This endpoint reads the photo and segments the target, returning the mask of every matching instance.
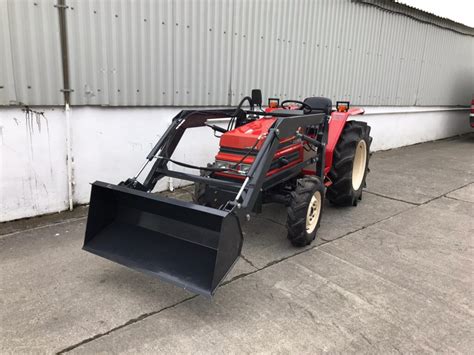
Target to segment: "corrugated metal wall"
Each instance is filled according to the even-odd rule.
[[[192,105],[206,106],[235,104],[253,88],[260,87],[266,96],[301,99],[313,95],[349,100],[360,105],[467,105],[474,91],[474,38],[369,5],[345,0],[163,0],[157,1],[107,0],[66,0],[70,79],[72,90],[71,105],[175,106]],[[53,0],[0,0],[0,104],[63,105],[61,58],[57,9]]]
[[[0,0],[0,104],[56,105],[63,103],[62,84],[62,72],[58,17],[57,10],[54,6],[56,2],[52,0],[25,1],[25,0],[14,1]]]

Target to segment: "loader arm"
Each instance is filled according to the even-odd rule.
[[[179,143],[186,129],[196,127],[204,127],[207,120],[227,118],[233,117],[236,113],[236,109],[224,109],[222,110],[184,110],[174,117],[170,126],[150,152],[147,157],[147,161],[152,161],[159,153],[162,158],[158,158],[154,164],[145,180],[143,185],[146,191],[152,191],[158,181],[166,175],[163,172],[168,162],[166,159],[171,157]]]
[[[257,199],[274,156],[279,148],[280,141],[293,136],[304,127],[318,126],[325,123],[325,115],[321,113],[297,116],[283,118],[279,118],[269,130],[267,136],[248,173],[249,179],[244,182],[241,208],[244,212],[252,210]],[[305,160],[291,168],[296,173],[300,172],[305,166],[323,161],[325,154],[326,135],[325,135],[316,157]],[[323,176],[321,168],[319,173],[322,180]]]
[[[171,125],[147,157],[148,161],[157,158],[143,184],[144,191],[152,191],[157,182],[165,176],[169,176],[195,182],[203,182],[207,184],[234,189],[236,193],[236,199],[227,204],[226,209],[230,211],[237,207],[240,213],[247,213],[252,210],[257,199],[274,156],[279,147],[280,140],[293,136],[303,127],[317,126],[324,122],[325,115],[321,113],[314,114],[293,116],[287,113],[282,113],[272,126],[267,133],[262,146],[243,183],[240,184],[218,179],[173,171],[167,168],[168,160],[172,155],[180,141],[186,129],[196,127],[202,127],[209,120],[235,116],[236,110],[210,110],[196,111],[181,111],[173,120]],[[293,168],[294,172],[299,172],[304,166],[323,161],[326,139],[325,137],[317,158],[304,161]],[[255,114],[268,115],[268,113],[249,111]],[[319,174],[322,179],[323,173],[321,168]],[[279,113],[271,113],[274,115],[278,117]]]
[[[317,145],[317,154],[288,169],[288,173],[298,175],[306,165],[324,163],[327,128],[327,116],[321,113],[295,115],[291,111],[269,114],[277,118],[262,139],[263,143],[243,183],[229,181],[169,170],[167,166],[186,129],[205,126],[206,121],[250,113],[249,110],[211,110],[182,110],[173,120],[170,126],[148,155],[146,163],[156,159],[143,184],[137,182],[138,175],[117,185],[97,181],[92,184],[90,206],[83,249],[128,267],[153,275],[191,291],[210,297],[237,260],[241,251],[243,239],[240,222],[244,216],[251,212],[262,190],[265,178],[281,140],[295,136]],[[217,209],[150,193],[158,181],[166,176],[177,177],[184,180],[203,183],[229,189],[235,192],[235,196]],[[304,134],[309,127],[323,127],[323,139],[319,142]],[[269,116],[263,112],[252,112],[253,115]],[[323,176],[323,169],[319,169],[319,176]]]

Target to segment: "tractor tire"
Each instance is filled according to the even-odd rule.
[[[338,206],[356,206],[358,201],[362,199],[362,191],[366,184],[366,177],[369,170],[370,147],[372,140],[370,136],[370,127],[365,122],[355,121],[348,121],[345,126],[336,146],[333,157],[333,164],[328,176],[332,183],[328,188],[326,196],[331,203]]]
[[[288,238],[294,247],[303,247],[310,244],[315,239],[317,231],[319,227],[322,214],[325,191],[325,186],[318,177],[305,177],[297,181],[296,188],[291,194],[290,204],[288,208],[287,222]]]

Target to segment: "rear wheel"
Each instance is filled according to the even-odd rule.
[[[370,127],[365,122],[353,121],[347,122],[336,146],[333,158],[333,165],[328,176],[333,184],[328,188],[327,197],[333,204],[341,206],[356,206],[358,201],[362,196],[362,191],[366,184],[365,182],[368,169],[370,145],[372,140],[370,136]]]
[[[307,177],[298,180],[296,188],[291,194],[291,200],[288,209],[287,225],[288,233],[288,238],[294,246],[301,247],[308,245],[314,240],[320,224],[320,220],[322,213],[324,199],[325,187],[318,177]]]

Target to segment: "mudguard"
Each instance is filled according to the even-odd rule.
[[[365,113],[364,109],[360,108],[352,108],[345,112],[332,112],[329,122],[328,136],[328,140],[326,148],[325,165],[325,175],[327,176],[332,166],[333,160],[333,156],[335,148],[343,130],[348,119],[350,115],[351,116],[360,115]]]

